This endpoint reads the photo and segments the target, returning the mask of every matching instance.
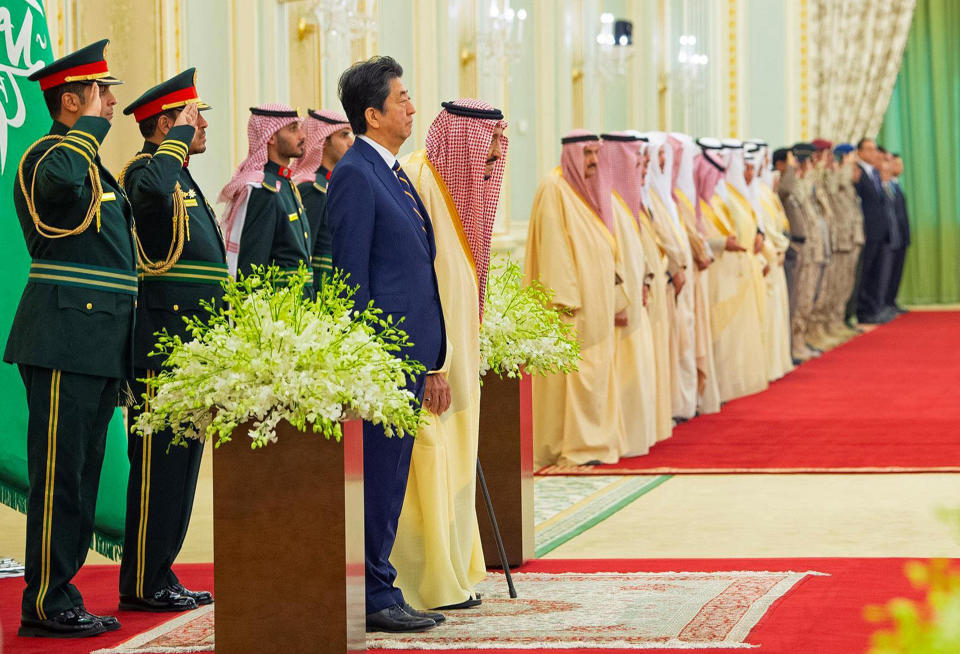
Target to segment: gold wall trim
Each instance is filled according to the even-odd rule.
[[[57,11],[58,38],[57,40],[58,46],[57,57],[62,57],[65,53],[65,19],[64,15],[65,11],[65,0],[61,0],[58,4]]]
[[[728,0],[728,56],[729,78],[729,95],[728,99],[729,135],[734,138],[738,137],[739,127],[738,84],[738,44],[737,40],[738,26],[738,0]]]
[[[182,67],[181,44],[181,21],[180,0],[174,0],[174,32],[175,54],[176,72],[179,73]]]
[[[659,130],[666,131],[668,123],[669,105],[669,87],[668,62],[670,58],[670,33],[669,16],[665,0],[659,0],[657,7],[657,25],[660,36],[659,41],[657,85],[657,121]]]
[[[237,108],[239,105],[237,75],[236,30],[236,0],[228,0],[229,14],[229,49],[230,69],[229,73],[234,110],[229,112],[231,133],[235,136],[231,140],[231,169],[239,163],[238,130]]]
[[[800,0],[800,109],[801,137],[803,141],[807,141],[809,137],[809,99],[808,95],[809,81],[808,7],[808,0]]]

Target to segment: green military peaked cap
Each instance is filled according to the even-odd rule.
[[[190,68],[169,79],[151,88],[124,109],[123,114],[128,115],[133,114],[138,123],[167,110],[181,108],[189,104],[197,104],[200,111],[212,108],[199,98],[196,88],[196,68]]]
[[[32,81],[38,81],[43,91],[65,83],[78,82],[96,82],[101,85],[112,85],[124,83],[111,75],[106,62],[105,55],[109,40],[103,39],[78,50],[52,62],[31,74],[28,79]]]

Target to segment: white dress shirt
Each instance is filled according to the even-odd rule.
[[[374,148],[377,153],[381,156],[388,167],[392,170],[397,160],[395,155],[382,145],[365,135],[359,135],[358,138],[364,141]]]

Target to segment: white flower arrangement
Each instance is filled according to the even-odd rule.
[[[481,377],[491,370],[499,376],[518,377],[523,372],[534,375],[575,372],[580,356],[580,347],[573,326],[564,321],[557,309],[551,305],[552,293],[536,280],[525,286],[521,269],[518,263],[506,257],[497,257],[492,260],[486,290],[484,314],[480,333]]]
[[[154,355],[167,357],[160,374],[147,380],[146,410],[138,418],[133,429],[144,436],[171,427],[176,445],[186,439],[214,438],[217,446],[229,440],[236,427],[248,423],[252,449],[277,441],[276,427],[284,419],[301,431],[309,430],[339,440],[342,434],[340,423],[351,416],[383,425],[387,435],[417,434],[423,416],[413,394],[405,388],[407,378],[425,369],[419,362],[398,356],[409,344],[407,334],[371,304],[354,310],[354,291],[339,271],[326,279],[316,299],[305,299],[304,289],[312,273],[302,264],[298,272],[286,275],[274,267],[262,268],[242,278],[223,282],[225,307],[202,306],[209,316],[185,318],[191,339],[186,341],[161,331]]]

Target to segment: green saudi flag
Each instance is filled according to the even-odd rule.
[[[0,62],[0,164],[0,280],[0,347],[4,346],[28,274],[29,259],[20,225],[15,212],[12,193],[17,180],[18,165],[25,150],[49,130],[51,122],[38,84],[27,80],[27,75],[54,59],[42,0],[0,0],[0,37],[5,47]],[[28,485],[26,431],[28,415],[24,388],[16,366],[0,362],[0,501],[20,511],[26,512]],[[124,524],[126,483],[129,467],[126,455],[126,439],[120,410],[110,425],[96,516],[94,546],[96,550],[116,560],[121,551]]]

